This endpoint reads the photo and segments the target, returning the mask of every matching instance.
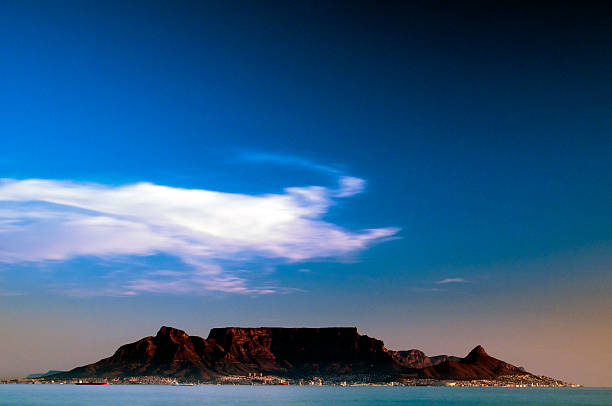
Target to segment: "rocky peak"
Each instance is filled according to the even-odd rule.
[[[413,368],[423,368],[432,364],[428,357],[422,351],[415,349],[399,351],[391,351],[387,350],[394,360],[404,367]]]
[[[189,339],[189,335],[183,331],[175,328],[166,326],[162,326],[158,332],[156,336],[157,339],[168,339],[171,341],[183,341]]]
[[[465,362],[473,362],[477,361],[477,360],[485,357],[489,357],[485,350],[484,349],[480,344],[470,351],[470,352],[464,359]]]

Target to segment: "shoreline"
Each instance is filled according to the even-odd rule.
[[[288,380],[272,382],[246,380],[202,381],[184,381],[174,380],[170,381],[164,378],[157,380],[117,380],[91,379],[76,381],[65,381],[22,379],[0,381],[1,385],[63,385],[86,386],[109,386],[113,385],[126,386],[264,386],[268,387],[281,386],[324,387],[434,387],[462,388],[469,387],[528,388],[582,388],[586,386],[559,381],[546,383],[540,382],[533,382],[529,383],[520,381],[516,382],[505,380],[417,380],[381,382],[356,382],[312,380]]]

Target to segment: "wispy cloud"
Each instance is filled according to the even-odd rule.
[[[254,195],[218,192],[201,189],[187,189],[144,183],[119,186],[36,179],[20,180],[0,179],[0,262],[13,263],[28,261],[63,261],[82,256],[113,258],[117,256],[143,256],[165,253],[179,258],[192,269],[186,273],[163,269],[155,274],[145,274],[124,282],[120,294],[129,295],[145,292],[191,293],[213,291],[268,294],[280,289],[251,287],[249,275],[237,275],[220,264],[230,262],[240,265],[265,258],[278,261],[295,262],[327,258],[340,258],[353,255],[396,234],[399,230],[394,227],[377,228],[355,231],[346,229],[323,219],[337,197],[348,197],[363,190],[364,182],[358,178],[342,177],[337,189],[318,186],[291,187],[278,194]]]
[[[336,178],[339,186],[330,194],[334,197],[349,197],[364,192],[366,183],[365,180],[357,177],[346,175],[341,169],[328,165],[323,165],[304,158],[291,155],[285,155],[255,152],[244,152],[238,156],[242,160],[255,163],[265,163],[279,165],[295,166],[329,174]]]
[[[251,152],[244,152],[239,155],[239,158],[244,161],[256,163],[269,163],[279,165],[285,165],[296,166],[322,172],[339,175],[343,172],[339,169],[329,165],[323,165],[302,157],[291,155],[286,155],[257,152],[249,151]]]
[[[438,292],[442,292],[445,290],[438,288],[434,288],[428,287],[430,288],[424,287],[411,287],[410,290],[414,292],[421,292],[425,293]]]
[[[465,283],[468,282],[464,279],[462,278],[446,278],[436,282],[438,284],[461,283]]]
[[[347,176],[343,176],[339,178],[339,186],[334,195],[336,197],[349,197],[363,192],[366,184],[365,180],[355,177]]]

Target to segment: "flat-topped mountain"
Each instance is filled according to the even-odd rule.
[[[120,347],[111,357],[65,372],[53,375],[53,379],[85,378],[107,378],[137,376],[161,376],[207,380],[226,375],[245,375],[259,373],[289,377],[342,375],[347,374],[364,374],[382,376],[405,376],[438,379],[491,379],[502,375],[527,374],[523,370],[487,355],[479,345],[464,358],[443,355],[430,358],[419,350],[395,351],[386,349],[382,341],[365,335],[360,335],[355,327],[301,328],[264,327],[252,328],[229,327],[212,329],[206,339],[196,336],[189,336],[184,331],[164,326],[157,334]]]
[[[363,335],[358,334],[357,329],[353,327],[307,328],[232,328],[215,328],[211,330],[206,341],[214,343],[225,350],[225,364],[220,367],[222,372],[242,371],[247,372],[260,372],[297,375],[355,373],[382,372],[398,370],[398,366],[389,355],[382,341]]]
[[[210,379],[217,375],[259,373],[293,376],[320,374],[365,373],[387,373],[403,369],[385,349],[382,341],[359,334],[356,328],[279,328],[275,327],[249,328],[228,327],[211,329],[207,339],[188,335],[180,330],[163,326],[157,334],[120,347],[112,357],[55,376],[55,378],[82,377],[105,377],[153,375],[162,376],[191,377],[202,379]]]

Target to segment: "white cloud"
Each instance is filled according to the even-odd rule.
[[[11,263],[28,261],[67,260],[80,256],[109,257],[131,255],[145,256],[160,253],[174,255],[193,268],[186,276],[166,270],[158,272],[155,278],[134,279],[125,283],[125,292],[181,293],[216,290],[239,293],[271,293],[274,289],[249,287],[248,277],[239,278],[220,266],[220,262],[248,263],[261,257],[290,262],[349,256],[397,233],[398,229],[392,227],[350,231],[323,219],[337,197],[347,197],[363,191],[364,180],[352,177],[341,177],[338,190],[317,186],[287,188],[281,194],[252,195],[170,187],[148,183],[141,183],[118,186],[37,179],[19,180],[0,179],[0,262]]]
[[[461,278],[445,278],[435,283],[440,284],[459,283],[463,283],[467,282],[465,279]]]

